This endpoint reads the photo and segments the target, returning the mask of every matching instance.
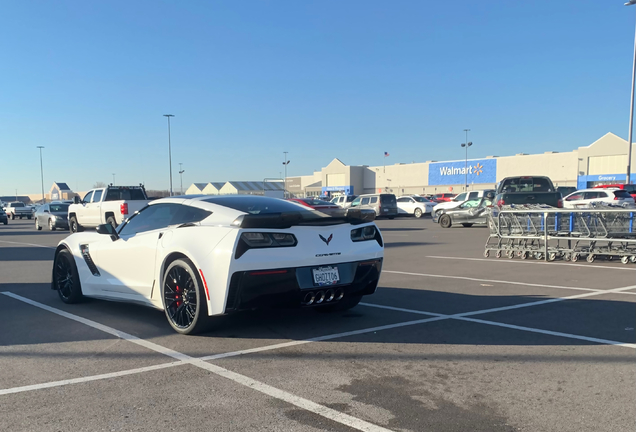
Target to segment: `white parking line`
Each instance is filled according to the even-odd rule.
[[[447,275],[442,275],[408,272],[386,270],[382,270],[382,273],[398,274],[416,276],[421,276],[435,278],[442,278],[464,280],[479,282],[484,282],[497,283],[511,285],[517,285],[538,287],[545,288],[562,289],[595,292],[604,291],[590,288],[574,287],[540,284],[521,282],[497,280],[485,279],[468,277]]]
[[[386,432],[390,430],[327,407],[268,385],[248,377],[207,362],[201,359],[190,356],[102,324],[49,306],[9,292],[3,292],[2,294],[83,324],[173,358],[182,362],[198,367],[270,396],[337,422],[361,431],[372,432]],[[419,321],[425,322],[429,320],[424,319]],[[39,386],[46,386],[45,383]]]
[[[28,246],[44,248],[55,249],[57,248],[53,246],[47,246],[36,244],[27,243],[21,242],[17,242],[2,240],[0,240],[0,242],[4,243],[20,245],[24,245]]]
[[[479,261],[485,261],[493,263],[529,264],[540,265],[549,265],[553,266],[557,265],[564,266],[574,266],[591,269],[604,269],[617,270],[636,271],[636,268],[623,267],[619,266],[609,266],[590,264],[582,264],[558,262],[546,262],[538,261],[520,260],[500,259],[480,258],[458,257],[436,256],[427,256],[425,258],[458,260]]]
[[[28,391],[37,390],[67,385],[87,382],[130,375],[167,368],[186,364],[188,363],[180,361],[133,369],[85,377],[50,382],[32,385],[4,389],[0,389],[0,395],[4,395]]]
[[[636,349],[636,344],[615,341],[553,331],[502,323],[493,321],[469,318],[469,316],[488,313],[504,311],[553,303],[568,300],[578,299],[612,293],[618,293],[636,288],[636,286],[625,287],[608,290],[551,299],[514,305],[455,314],[441,314],[427,311],[423,311],[368,303],[360,303],[360,305],[377,308],[405,312],[416,314],[431,315],[437,316],[441,319],[454,319],[473,322],[531,332],[539,333],[592,342]]]

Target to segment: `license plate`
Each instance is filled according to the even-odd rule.
[[[316,269],[312,269],[314,281],[315,284],[320,286],[337,284],[339,281],[339,273],[337,267],[321,267]]]

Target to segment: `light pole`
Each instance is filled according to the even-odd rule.
[[[112,172],[113,180],[113,185],[115,185],[115,175],[117,174],[113,173]]]
[[[467,157],[468,147],[472,146],[472,142],[468,142],[468,133],[471,129],[464,129],[464,130],[466,134],[466,142],[461,144],[461,147],[465,147],[465,180],[464,189],[466,192],[468,187],[467,178],[467,172],[468,174],[467,165]]]
[[[168,118],[168,126],[169,146],[169,159],[170,179],[170,187],[169,196],[173,196],[172,170],[171,165],[171,139],[170,122],[170,118],[175,116],[170,114],[167,114],[163,116]]]
[[[288,152],[283,152],[284,154],[284,160],[283,164],[285,167],[284,187],[284,198],[287,198],[287,167],[290,161],[287,158],[287,156]]]
[[[40,155],[41,173],[41,178],[42,204],[46,203],[45,202],[44,192],[43,179],[43,173],[42,154],[42,149],[45,147],[43,146],[37,146],[36,148],[40,149],[39,150]]]
[[[628,137],[628,158],[627,163],[626,184],[630,184],[631,170],[632,146],[633,113],[634,105],[634,92],[636,73],[636,37],[635,35],[634,50],[634,61],[632,73],[632,83],[631,90],[630,111],[629,130]],[[623,5],[627,6],[636,5],[636,0],[630,0]]]
[[[180,185],[180,194],[183,195],[183,189],[182,174],[186,171],[182,169],[182,163],[179,163]]]

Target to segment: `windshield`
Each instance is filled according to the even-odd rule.
[[[50,207],[50,212],[55,213],[67,213],[69,205],[67,204],[51,204]]]
[[[291,202],[280,199],[267,197],[253,196],[217,196],[203,200],[205,201],[237,210],[245,213],[257,215],[258,214],[272,214],[290,212],[298,212],[307,213],[308,215],[316,213],[309,208],[301,206],[302,204]]]
[[[518,178],[512,178],[505,180],[501,187],[502,193],[517,192],[553,192],[549,180],[544,177],[520,177]]]
[[[109,188],[106,196],[105,201],[131,200],[145,200],[147,199],[142,189],[140,188]]]

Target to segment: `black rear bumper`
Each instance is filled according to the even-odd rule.
[[[367,261],[332,264],[338,267],[341,278],[341,283],[327,286],[315,286],[311,277],[311,270],[319,266],[308,267],[255,270],[234,273],[231,278],[225,312],[228,313],[241,310],[269,308],[274,307],[310,307],[328,304],[326,295],[324,302],[308,304],[305,300],[310,293],[316,296],[330,291],[336,294],[329,302],[333,304],[342,298],[354,295],[369,295],[375,292],[380,276],[382,264],[382,259],[365,260]]]

